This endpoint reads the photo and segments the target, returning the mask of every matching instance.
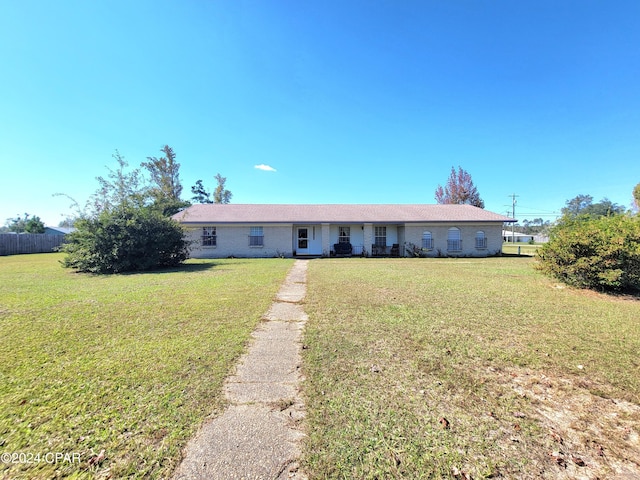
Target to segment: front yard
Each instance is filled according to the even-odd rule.
[[[60,254],[0,257],[0,453],[4,454],[0,468],[0,478],[22,479],[67,477],[80,478],[166,478],[180,459],[180,451],[206,416],[223,409],[222,383],[242,351],[249,336],[268,307],[292,263],[288,260],[191,260],[185,267],[171,271],[113,276],[94,276],[74,273],[59,266]]]
[[[640,476],[640,301],[636,298],[614,297],[566,288],[532,270],[530,258],[446,259],[371,259],[349,258],[310,261],[305,309],[309,315],[303,352],[306,441],[301,465],[311,478],[607,478],[619,473]],[[265,313],[293,261],[277,259],[195,260],[173,271],[101,277],[73,273],[58,266],[59,254],[0,257],[0,454],[0,478],[167,478],[179,462],[181,449],[207,416],[217,414],[225,407],[221,387],[261,317]],[[32,463],[23,463],[28,457],[9,457],[5,454],[31,454]]]

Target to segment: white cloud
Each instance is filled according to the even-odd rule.
[[[276,169],[270,166],[271,165],[261,164],[259,164],[254,166],[254,168],[261,170],[266,171],[276,172]]]

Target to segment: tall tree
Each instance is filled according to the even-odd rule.
[[[179,177],[179,172],[180,164],[176,161],[176,157],[175,153],[170,146],[166,145],[160,150],[166,155],[160,158],[154,157],[147,157],[148,162],[144,162],[140,165],[147,169],[151,176],[152,188],[152,194],[156,197],[161,197],[174,200],[179,200],[182,192],[182,186]]]
[[[146,168],[150,175],[152,184],[150,191],[154,208],[159,211],[164,215],[169,216],[174,214],[190,204],[180,199],[182,191],[182,186],[179,177],[179,170],[180,164],[176,161],[176,157],[175,153],[170,146],[166,145],[161,150],[165,155],[159,158],[155,157],[147,157],[148,161],[141,164],[142,167]]]
[[[593,197],[589,195],[583,195],[581,194],[566,202],[566,207],[560,210],[565,217],[576,217],[582,215],[589,216],[595,218],[606,216],[610,216],[623,214],[626,209],[622,206],[612,202],[605,197],[599,203],[593,203]]]
[[[640,210],[640,183],[638,183],[635,187],[633,191],[633,196],[636,209]]]
[[[211,195],[205,188],[201,179],[197,180],[195,185],[191,187],[191,190],[194,195],[192,198],[193,202],[201,204],[209,204],[214,202],[211,199]]]
[[[225,188],[226,177],[222,177],[219,172],[215,177],[217,184],[213,194],[213,199],[214,203],[219,204],[229,204],[233,193]]]
[[[435,198],[438,204],[469,204],[480,208],[484,208],[484,202],[481,198],[473,182],[470,174],[459,166],[457,173],[454,167],[452,167],[450,176],[445,186],[438,185],[435,194]]]
[[[583,213],[585,209],[592,205],[593,199],[592,195],[585,195],[581,194],[565,202],[565,207],[561,209],[561,213],[565,216],[575,216],[579,215]]]
[[[115,171],[107,167],[109,172],[106,178],[101,176],[96,177],[99,184],[99,188],[89,201],[90,209],[93,210],[93,215],[96,216],[103,211],[112,209],[116,206],[126,203],[132,203],[141,205],[144,201],[145,194],[139,169],[135,169],[130,172],[126,172],[128,164],[118,150],[111,156],[116,159],[118,166]]]

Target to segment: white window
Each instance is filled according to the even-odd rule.
[[[425,249],[429,250],[433,249],[433,238],[431,232],[427,231],[424,231],[422,237],[422,248]]]
[[[203,227],[202,236],[202,246],[216,246],[217,242],[216,227]]]
[[[461,236],[460,231],[457,227],[453,227],[448,230],[447,245],[447,251],[462,251],[461,242]]]
[[[476,234],[475,241],[476,245],[476,249],[486,249],[487,247],[487,239],[484,232],[479,230]]]
[[[263,226],[257,226],[255,227],[250,227],[249,246],[254,247],[260,247],[264,246],[264,241]]]
[[[386,235],[386,226],[376,226],[374,230],[374,244],[377,246],[386,246],[387,242]]]
[[[338,243],[350,243],[350,227],[346,226],[339,226],[339,232]]]

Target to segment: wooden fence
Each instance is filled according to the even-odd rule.
[[[59,246],[64,242],[65,236],[61,235],[33,234],[0,234],[0,256],[5,255],[40,253],[52,252],[55,248]]]

